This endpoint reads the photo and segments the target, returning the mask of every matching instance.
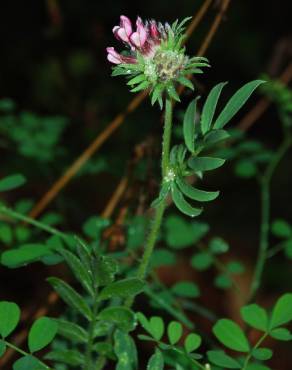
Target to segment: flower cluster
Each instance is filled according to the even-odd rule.
[[[203,57],[196,57],[190,58],[185,55],[185,49],[182,45],[185,37],[184,33],[184,25],[189,18],[186,19],[180,23],[177,21],[170,25],[168,23],[164,24],[152,20],[144,22],[138,17],[136,23],[136,28],[134,29],[130,19],[125,16],[120,16],[120,25],[113,28],[113,33],[118,40],[123,42],[127,49],[120,54],[112,47],[107,47],[107,57],[110,62],[114,64],[113,71],[113,76],[124,75],[130,79],[128,83],[132,88],[131,92],[135,92],[150,88],[151,100],[153,105],[157,100],[162,107],[162,96],[165,91],[172,98],[179,101],[179,97],[174,86],[176,82],[184,85],[192,89],[194,88],[192,82],[185,76],[195,73],[202,73],[201,67],[205,67],[209,66],[208,60]]]

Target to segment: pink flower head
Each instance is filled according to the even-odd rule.
[[[108,54],[107,57],[108,61],[109,61],[114,64],[118,64],[122,63],[122,59],[120,54],[115,51],[114,47],[108,47],[106,50]]]
[[[113,28],[113,32],[117,39],[118,39],[127,43],[131,42],[130,41],[130,37],[132,33],[132,25],[130,19],[127,17],[122,15],[120,18],[120,26],[116,26]]]
[[[126,63],[137,63],[136,51],[137,51],[145,57],[148,58],[152,58],[155,54],[162,41],[167,38],[167,33],[163,25],[153,20],[144,22],[138,16],[136,23],[136,29],[134,32],[130,19],[125,16],[120,16],[120,25],[113,28],[113,32],[116,38],[126,44],[130,50],[127,57],[118,53],[112,48],[107,49],[109,61],[115,64]]]
[[[148,33],[147,27],[145,26],[144,25],[140,17],[138,17],[136,22],[137,30],[136,32],[132,33],[131,37],[130,35],[130,40],[133,45],[138,48],[143,48],[144,45],[147,39]]]
[[[159,39],[160,35],[160,33],[158,29],[156,21],[152,20],[151,20],[149,24],[150,34],[153,39]]]
[[[108,54],[107,57],[108,61],[109,61],[114,64],[122,64],[120,63],[135,64],[136,62],[136,58],[129,56],[124,56],[116,52],[114,48],[112,47],[108,47],[106,50]]]

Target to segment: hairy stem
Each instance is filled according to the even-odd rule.
[[[166,206],[166,202],[164,199],[159,205],[156,209],[154,218],[152,222],[151,227],[144,251],[138,270],[137,274],[137,278],[141,279],[145,279],[149,265],[150,260],[154,249],[157,238],[161,225],[164,213]],[[164,129],[162,147],[162,157],[161,164],[162,180],[166,176],[169,166],[169,159],[171,138],[172,124],[172,100],[166,97],[165,108]],[[133,303],[133,299],[131,298],[126,301],[126,306],[130,307]]]
[[[90,323],[89,322],[88,333],[88,339],[85,356],[84,370],[92,370],[93,368],[93,364],[92,353],[94,341],[94,332],[96,320],[96,318],[98,311],[98,307],[97,292],[94,297],[94,302],[92,311],[93,313],[93,317]]]
[[[261,284],[262,277],[264,269],[268,254],[269,244],[270,213],[270,186],[273,175],[279,163],[286,153],[290,147],[292,143],[292,137],[288,136],[283,141],[276,153],[275,153],[264,174],[260,181],[261,197],[261,215],[260,238],[260,242],[258,255],[257,259],[253,278],[251,286],[250,299],[251,300],[254,298]]]

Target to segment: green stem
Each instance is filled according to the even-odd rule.
[[[104,367],[106,364],[106,358],[104,356],[100,356],[96,362],[95,367],[95,369],[93,370],[100,370],[104,369]]]
[[[253,348],[252,348],[247,356],[243,365],[242,370],[246,370],[250,360],[252,357],[252,352],[256,349],[258,348],[268,335],[268,333],[264,333],[260,338]]]
[[[279,163],[285,154],[288,150],[292,143],[292,137],[288,136],[283,141],[278,150],[273,157],[264,174],[260,181],[261,195],[261,215],[260,238],[260,245],[253,278],[251,286],[250,299],[251,300],[254,298],[261,284],[262,277],[265,265],[267,258],[267,254],[269,246],[269,239],[270,217],[270,186],[273,175]]]
[[[256,294],[260,286],[263,272],[266,260],[266,257],[269,244],[269,234],[270,212],[270,186],[269,182],[263,179],[261,183],[261,215],[260,238],[260,242],[258,255],[257,259],[253,278],[251,288],[250,300],[252,300]]]
[[[90,323],[89,325],[88,332],[88,341],[86,349],[85,357],[84,370],[92,370],[93,368],[93,364],[92,353],[94,341],[94,332],[97,314],[98,312],[98,307],[99,303],[97,299],[97,292],[94,297],[94,302],[92,311],[93,313],[93,318]]]
[[[10,348],[24,356],[32,356],[36,358],[44,367],[46,367],[47,370],[52,370],[52,368],[51,368],[34,356],[27,352],[26,352],[23,350],[17,347],[11,343],[8,342],[4,340],[3,341],[6,345],[7,347],[11,347]]]
[[[169,167],[169,161],[170,145],[171,141],[172,121],[172,100],[166,97],[165,108],[164,129],[162,147],[162,159],[161,163],[162,171],[162,177],[163,179],[166,175]]]
[[[31,218],[20,213],[14,211],[4,206],[0,206],[0,214],[3,214],[17,220],[23,221],[26,223],[30,224],[51,234],[56,235],[62,238],[62,239],[66,239],[70,237],[69,236],[62,232],[45,224],[35,220]]]
[[[232,275],[228,270],[224,264],[214,255],[213,257],[213,261],[215,266],[218,271],[226,275],[230,279],[232,286],[232,287],[237,294],[242,295],[241,289],[240,288],[236,281],[234,279]],[[198,243],[197,246],[202,252],[204,252],[206,251],[206,247],[201,243]]]
[[[150,260],[154,249],[157,238],[161,225],[164,213],[166,206],[166,202],[164,199],[159,205],[156,209],[154,218],[152,222],[150,232],[145,246],[144,253],[141,260],[138,270],[137,274],[137,278],[144,280],[146,276],[149,265]],[[164,178],[167,174],[169,167],[169,159],[171,138],[172,124],[172,100],[166,97],[165,108],[164,129],[162,147],[162,159],[161,163],[162,179],[162,183]],[[133,304],[133,299],[129,298],[125,303],[128,308]]]
[[[271,248],[270,247],[266,257],[268,259],[273,257],[283,250],[284,248],[285,250],[285,243],[283,242],[280,243]]]

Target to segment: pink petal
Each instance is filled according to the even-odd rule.
[[[142,48],[145,43],[147,38],[147,30],[142,21],[140,17],[138,17],[137,20],[136,24],[137,26],[137,31],[139,35],[140,39],[140,44]]]
[[[125,42],[129,42],[129,39],[124,28],[118,27],[116,26],[113,30],[116,37],[118,39]]]
[[[107,49],[106,47],[107,54],[108,52],[107,58],[109,61],[115,64],[119,64],[122,63],[121,55],[115,51],[116,50],[112,47],[108,47]]]
[[[130,40],[133,45],[139,48],[141,47],[140,37],[138,33],[139,32],[135,32],[130,36]]]
[[[118,38],[117,31],[121,28],[119,26],[115,26],[112,30],[113,33],[116,38],[119,39],[119,36]]]
[[[132,33],[132,25],[130,19],[127,17],[122,15],[120,18],[120,24],[121,28],[124,28],[127,36],[129,37]]]
[[[155,38],[159,38],[160,34],[158,30],[158,29],[157,25],[155,21],[151,21],[150,24],[150,31],[151,37]]]
[[[110,54],[108,54],[107,57],[108,61],[114,64],[120,64],[122,63],[121,60],[116,58]]]
[[[137,63],[137,59],[134,57],[121,56],[123,62],[127,64],[135,64]]]

